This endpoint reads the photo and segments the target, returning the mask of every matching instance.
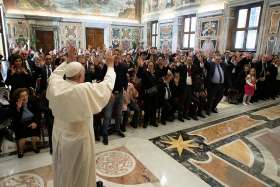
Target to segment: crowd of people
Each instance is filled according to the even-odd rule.
[[[109,133],[115,133],[121,137],[125,136],[126,127],[130,125],[134,128],[151,126],[158,127],[158,123],[165,125],[170,121],[178,120],[183,123],[187,120],[197,120],[218,112],[217,106],[225,95],[229,103],[249,105],[260,100],[275,99],[280,93],[280,59],[278,55],[272,56],[262,55],[257,57],[247,52],[232,52],[228,51],[223,54],[215,52],[206,55],[201,51],[177,51],[176,53],[162,52],[154,48],[144,49],[138,48],[130,51],[123,51],[119,49],[110,49],[115,56],[114,67],[116,74],[116,79],[113,91],[109,102],[102,112],[94,115],[94,122],[95,140],[103,142],[106,146],[108,142]],[[18,156],[22,157],[24,152],[25,138],[32,137],[32,144],[34,152],[39,152],[36,143],[40,134],[41,122],[40,118],[44,118],[48,128],[50,147],[52,147],[51,140],[53,116],[46,98],[46,90],[48,86],[48,79],[56,67],[70,58],[67,49],[59,51],[52,51],[47,54],[30,50],[14,50],[9,59],[9,67],[6,80],[1,79],[1,86],[10,86],[10,113],[12,120],[12,126],[18,142]],[[105,49],[77,50],[73,59],[85,67],[85,82],[102,82],[108,68],[105,62]]]

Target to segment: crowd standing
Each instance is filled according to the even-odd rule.
[[[145,49],[137,48],[130,51],[125,51],[110,48],[115,56],[115,62],[114,69],[116,73],[115,85],[109,102],[102,112],[94,115],[94,123],[95,139],[107,145],[109,134],[114,133],[121,137],[125,137],[126,127],[130,125],[134,128],[142,127],[146,128],[150,125],[156,127],[160,124],[164,125],[175,120],[182,122],[186,120],[197,120],[218,112],[217,106],[225,95],[229,103],[249,105],[260,100],[274,99],[280,94],[280,58],[276,55],[272,56],[264,55],[256,56],[247,52],[235,52],[227,51],[223,54],[217,52],[213,52],[206,55],[201,51],[179,51],[173,53],[152,48]],[[26,138],[32,136],[32,148],[37,154],[40,150],[36,146],[40,136],[42,117],[48,130],[51,151],[52,153],[52,132],[53,116],[46,98],[46,90],[48,86],[48,79],[58,65],[68,60],[69,56],[66,47],[59,51],[53,50],[46,54],[31,50],[13,49],[9,58],[9,67],[6,80],[0,77],[1,87],[10,86],[10,105],[8,115],[12,120],[12,129],[14,130],[18,147],[18,157],[23,157]],[[85,82],[101,82],[104,78],[107,68],[105,61],[106,49],[79,50],[75,54],[74,59],[85,67]]]

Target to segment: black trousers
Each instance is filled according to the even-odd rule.
[[[176,106],[175,102],[173,98],[171,98],[167,100],[164,99],[161,104],[162,104],[161,119],[162,122],[165,122],[168,118],[173,116],[176,110],[175,106]]]
[[[48,132],[49,144],[50,149],[52,152],[52,133],[53,129],[54,117],[52,113],[51,109],[49,109],[45,111],[45,116],[46,124]]]
[[[277,95],[280,95],[280,80],[276,80],[276,85],[277,91]]]
[[[187,97],[187,92],[185,87],[184,89],[180,90],[181,93],[179,95],[176,99],[177,99],[176,102],[178,105],[177,110],[178,108],[178,118],[183,118],[183,116],[185,112],[185,105]]]
[[[269,95],[265,92],[267,92],[266,89],[266,81],[258,81],[257,84],[257,89],[255,93],[255,99],[253,100],[258,101],[260,99],[265,99],[269,96],[266,95]]]
[[[190,115],[190,112],[191,108],[190,108],[192,100],[193,100],[193,90],[191,86],[187,86],[187,89],[186,87],[185,92],[186,96],[184,106],[184,111],[183,115]]]
[[[97,114],[96,113],[93,117],[93,124],[95,136],[96,140],[97,139],[100,137],[101,133],[101,124],[102,126],[101,118],[101,116],[102,118],[101,113]]]
[[[209,87],[208,88],[208,96],[207,100],[208,100],[207,106],[208,104],[207,111],[208,112],[210,112],[216,108],[219,103],[222,99],[224,94],[224,85],[222,84],[218,84],[210,83]]]
[[[150,121],[150,124],[156,124],[156,110],[158,105],[157,104],[157,95],[150,96],[148,95],[144,95],[144,124],[148,124]]]

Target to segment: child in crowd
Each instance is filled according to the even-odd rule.
[[[246,77],[246,83],[244,89],[243,105],[247,105],[251,103],[250,102],[253,95],[254,96],[255,91],[256,87],[256,72],[255,68],[251,68],[250,71],[250,72]]]

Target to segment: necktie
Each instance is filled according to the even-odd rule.
[[[222,75],[219,63],[217,66],[219,74],[219,82],[222,83]]]
[[[191,66],[188,66],[187,68],[188,76],[191,76]]]
[[[47,78],[49,78],[52,71],[51,68],[50,64],[49,66],[48,64],[46,70],[47,74]]]
[[[170,89],[168,84],[166,88],[167,88],[168,96],[168,100],[171,96],[171,94]]]

